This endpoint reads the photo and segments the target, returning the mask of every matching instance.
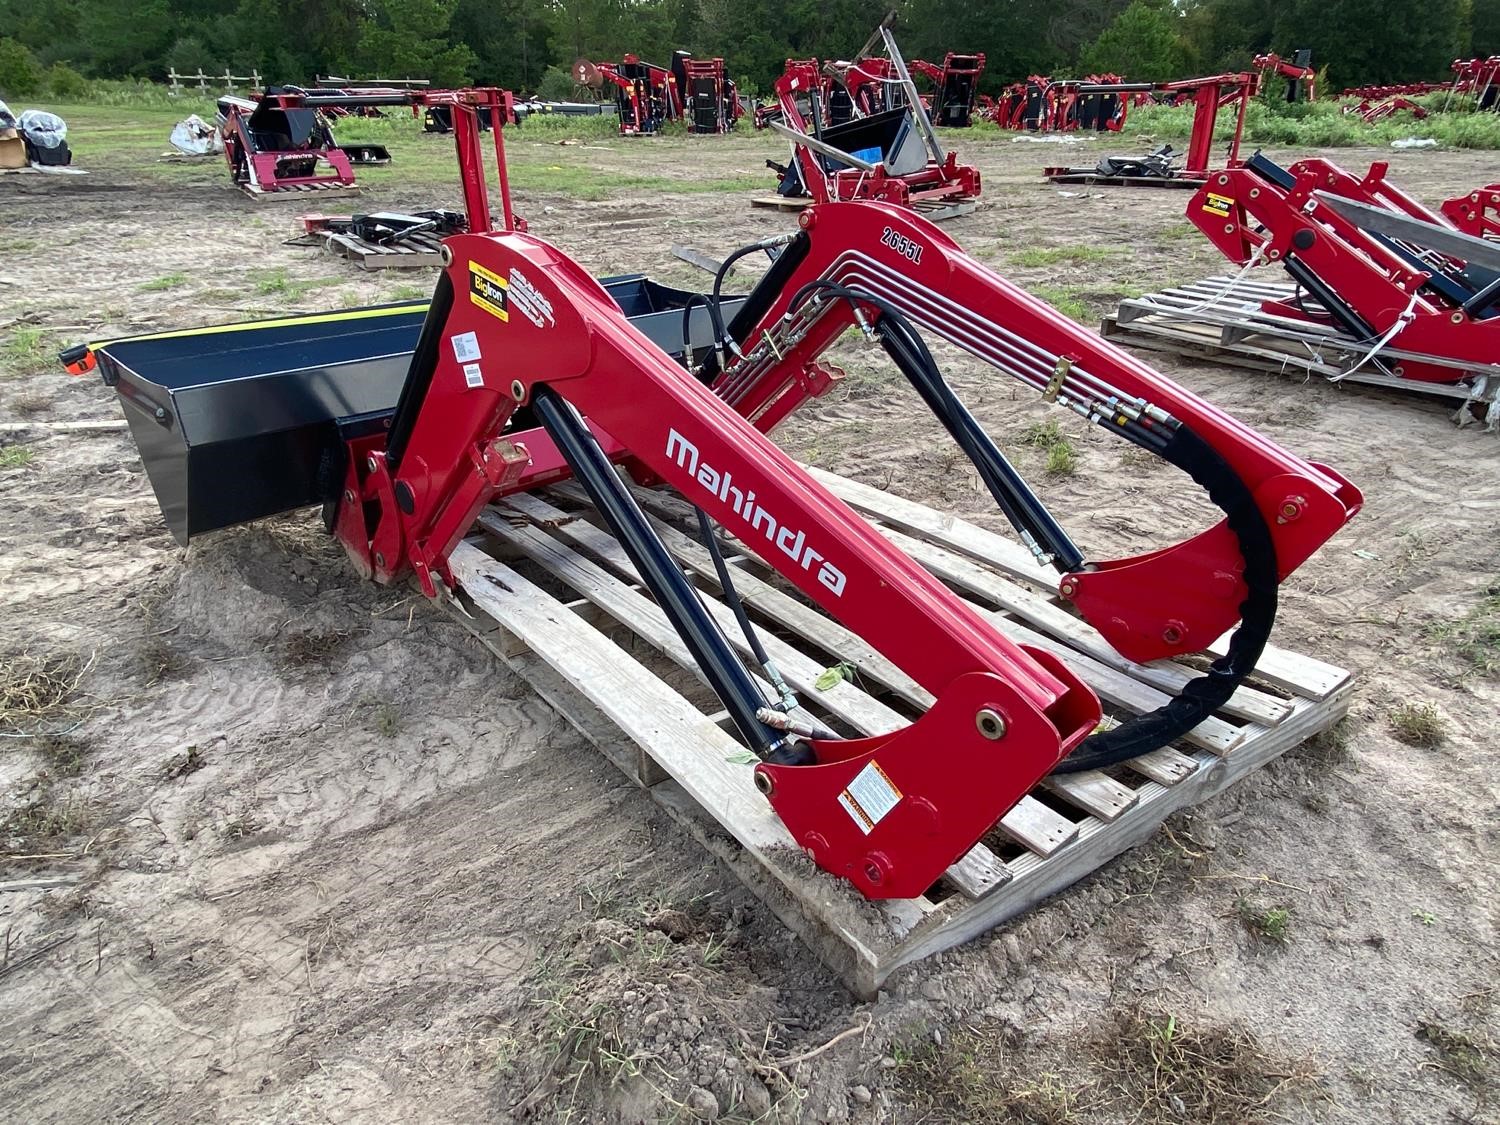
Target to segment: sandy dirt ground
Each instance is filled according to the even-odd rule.
[[[1338,468],[1365,490],[1366,510],[1285,586],[1277,642],[1358,671],[1352,717],[1015,923],[894,977],[876,1003],[858,1004],[740,885],[513,676],[422,599],[357,582],[310,512],[221,533],[179,550],[168,534],[126,434],[0,434],[0,654],[6,663],[0,735],[0,1103],[11,1121],[300,1122],[552,1121],[1496,1122],[1496,647],[1500,630],[1500,440],[1419,399],[1275,379],[1148,355],[1160,368],[1295,451]],[[106,388],[57,373],[50,354],[80,339],[426,294],[433,275],[378,277],[286,242],[292,214],[236,198],[216,167],[162,170],[138,158],[97,159],[82,178],[7,177],[0,185],[0,421],[118,418]],[[1063,193],[1037,179],[1054,149],[993,136],[957,140],[986,176],[986,207],[945,227],[996,270],[1093,322],[1121,297],[1222,271],[1218,256],[1181,216],[1186,193],[1100,189]],[[747,206],[747,191],[686,191],[702,179],[751,177],[774,148],[764,137],[551,146],[516,138],[517,165],[669,181],[584,201],[562,191],[517,193],[531,226],[599,273],[635,270],[701,289],[707,276],[670,256],[673,242],[717,256],[793,222]],[[1051,477],[1024,438],[1050,411],[987,371],[939,348],[951,380],[1095,557],[1136,552],[1188,530],[1202,511],[1106,435],[1060,418],[1078,469]],[[850,352],[846,384],[783,427],[779,440],[800,457],[998,527],[992,505],[875,353]],[[1331,153],[1349,168],[1388,157],[1397,181],[1431,202],[1495,179],[1492,155]],[[370,175],[366,206],[457,204],[456,186]],[[427,137],[396,157],[444,167],[444,142]]]

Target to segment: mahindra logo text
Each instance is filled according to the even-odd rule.
[[[754,489],[747,493],[734,485],[731,471],[720,472],[700,460],[698,448],[674,429],[668,429],[666,455],[690,474],[702,488],[732,509],[768,542],[806,571],[816,574],[817,580],[835,595],[841,598],[847,583],[845,574],[806,542],[806,533],[781,524],[770,512],[757,504]]]

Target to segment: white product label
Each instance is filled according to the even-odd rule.
[[[481,352],[476,333],[472,332],[452,335],[451,341],[456,361],[460,363],[469,363],[481,359]]]
[[[484,383],[480,365],[476,363],[464,363],[463,368],[466,384],[471,389],[482,387]]]
[[[838,800],[864,834],[868,835],[879,822],[894,809],[902,798],[902,794],[873,759],[862,769],[839,796]]]

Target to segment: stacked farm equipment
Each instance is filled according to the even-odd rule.
[[[1216,172],[1188,205],[1188,217],[1241,272],[1122,303],[1105,331],[1150,345],[1196,351],[1207,349],[1248,366],[1324,376],[1335,382],[1362,383],[1460,399],[1459,422],[1479,418],[1495,429],[1500,420],[1500,243],[1482,236],[1496,232],[1495,210],[1500,194],[1493,185],[1450,201],[1434,212],[1389,181],[1384,162],[1360,178],[1319,157],[1283,168],[1258,153],[1242,166]],[[1286,276],[1281,282],[1262,281],[1263,271],[1279,268]]]
[[[1077,131],[1119,132],[1123,127],[1130,105],[1150,95],[1148,84],[1126,84],[1118,75],[1104,74],[1072,80],[1033,75],[1024,81],[1009,85],[989,108],[990,119],[1001,127],[1018,131],[1057,133]]]
[[[479,144],[481,110],[499,127],[510,118],[508,93],[485,90],[421,94],[451,108],[468,228],[441,241],[443,267],[431,301],[154,334],[71,349],[63,360],[115,387],[168,525],[181,543],[234,524],[316,504],[360,575],[383,584],[412,582],[459,618],[711,846],[865,995],[901,964],[965,941],[1096,868],[1161,821],[1334,722],[1348,705],[1348,674],[1269,647],[1279,584],[1358,512],[1360,492],[1333,470],[1289,453],[994,274],[918,214],[877,198],[819,203],[801,214],[798,231],[746,246],[724,262],[709,293],[687,294],[633,275],[595,280],[561,250],[526,232],[507,191],[501,128],[493,130],[499,177],[494,217]],[[954,394],[923,338],[927,332],[1017,380],[1020,389],[1182,470],[1224,512],[1224,520],[1178,544],[1117,561],[1090,560]],[[853,330],[879,345],[971,462],[1020,542],[793,462],[766,435],[843,377],[824,354]],[[764,250],[775,258],[748,296],[721,295],[733,261]],[[590,622],[610,619],[665,657],[652,671]],[[810,880],[803,855],[846,885]],[[851,675],[822,673],[831,653]],[[1209,650],[1209,667],[1177,660]],[[622,755],[620,730],[640,749]],[[1102,723],[1101,692],[1116,714]]]
[[[580,85],[599,90],[612,87],[622,136],[648,136],[657,133],[667,122],[684,121],[688,132],[696,134],[721,134],[730,132],[744,111],[733,81],[727,77],[723,58],[698,59],[685,51],[675,51],[668,67],[647,63],[632,53],[615,63],[577,59],[573,65],[573,77]]]
[[[936,64],[920,59],[911,60],[910,67],[912,72],[926,77],[933,85],[933,90],[925,99],[930,117],[937,126],[966,128],[971,126],[978,97],[978,86],[985,67],[985,56],[981,54],[957,54],[947,51],[941,64]]]
[[[1119,123],[1123,126],[1126,98],[1148,97],[1160,104],[1193,106],[1194,114],[1186,152],[1177,154],[1169,144],[1139,157],[1106,156],[1092,168],[1056,166],[1045,168],[1043,174],[1051,182],[1139,186],[1201,187],[1212,171],[1215,132],[1220,113],[1227,108],[1234,116],[1233,129],[1225,147],[1224,164],[1231,169],[1239,165],[1240,144],[1250,99],[1260,93],[1266,75],[1277,75],[1287,80],[1286,95],[1288,102],[1314,98],[1314,76],[1307,51],[1300,51],[1290,63],[1273,54],[1255,57],[1251,70],[1155,83],[1109,81],[1075,84],[1069,96],[1075,99],[1107,96],[1119,99]]]
[[[778,177],[777,197],[756,202],[770,205],[875,199],[902,207],[922,207],[935,216],[946,217],[974,210],[981,189],[978,169],[959,163],[955,152],[944,150],[889,27],[894,17],[887,17],[852,60],[820,64],[817,59],[789,60],[775,84],[778,114],[764,122],[792,143],[789,163],[766,162]],[[872,54],[877,45],[883,46],[884,55]]]

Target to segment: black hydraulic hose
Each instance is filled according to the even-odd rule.
[[[786,739],[760,722],[756,712],[765,705],[762,695],[700,602],[697,593],[668,552],[576,410],[553,387],[541,383],[532,387],[530,406],[630,558],[645,583],[722,702],[747,744],[760,756],[775,761],[788,749]]]
[[[756,242],[739,248],[726,257],[716,270],[711,290],[711,298],[708,305],[714,331],[715,347],[722,348],[725,343],[732,343],[733,339],[726,329],[721,310],[721,296],[723,283],[735,262],[767,247],[761,242]]]
[[[389,472],[394,476],[400,464],[435,373],[442,338],[454,300],[454,289],[447,270],[439,273],[434,294],[422,326],[395,409],[386,445],[386,459]]]
[[[706,512],[695,506],[700,531],[711,558],[726,601],[732,610],[756,661],[763,668],[767,667],[771,662],[750,620],[736,591],[726,562],[719,547],[711,522]]]
[[[1185,425],[1179,425],[1161,457],[1185,472],[1208,492],[1210,498],[1225,514],[1243,559],[1247,595],[1239,607],[1241,624],[1232,635],[1225,655],[1214,662],[1206,674],[1189,682],[1178,696],[1156,711],[1135,717],[1109,730],[1093,734],[1059,764],[1053,772],[1077,772],[1112,765],[1159,748],[1184,735],[1223,706],[1259,660],[1274,624],[1278,601],[1279,570],[1271,531],[1247,484],[1214,448]]]
[[[1220,453],[1180,421],[1162,444],[1147,444],[1130,431],[1116,430],[1180,469],[1207,492],[1212,502],[1224,512],[1242,556],[1247,594],[1239,608],[1241,623],[1231,637],[1226,655],[1215,661],[1207,673],[1189,682],[1179,695],[1155,711],[1129,719],[1110,730],[1093,734],[1055,768],[1054,772],[1075,772],[1113,765],[1164,746],[1187,733],[1223,706],[1257,664],[1273,628],[1278,601],[1279,572],[1273,537],[1249,487]],[[908,320],[887,302],[831,282],[815,280],[799,290],[788,307],[794,311],[811,292],[819,289],[853,301],[863,301],[881,309],[881,335],[899,334],[903,339],[897,349],[916,347],[916,363],[936,364]]]
[[[990,493],[1014,527],[1026,533],[1066,573],[1083,566],[1083,554],[946,383],[924,342],[905,319],[884,312],[877,322],[885,348],[929,407],[973,464]]]

